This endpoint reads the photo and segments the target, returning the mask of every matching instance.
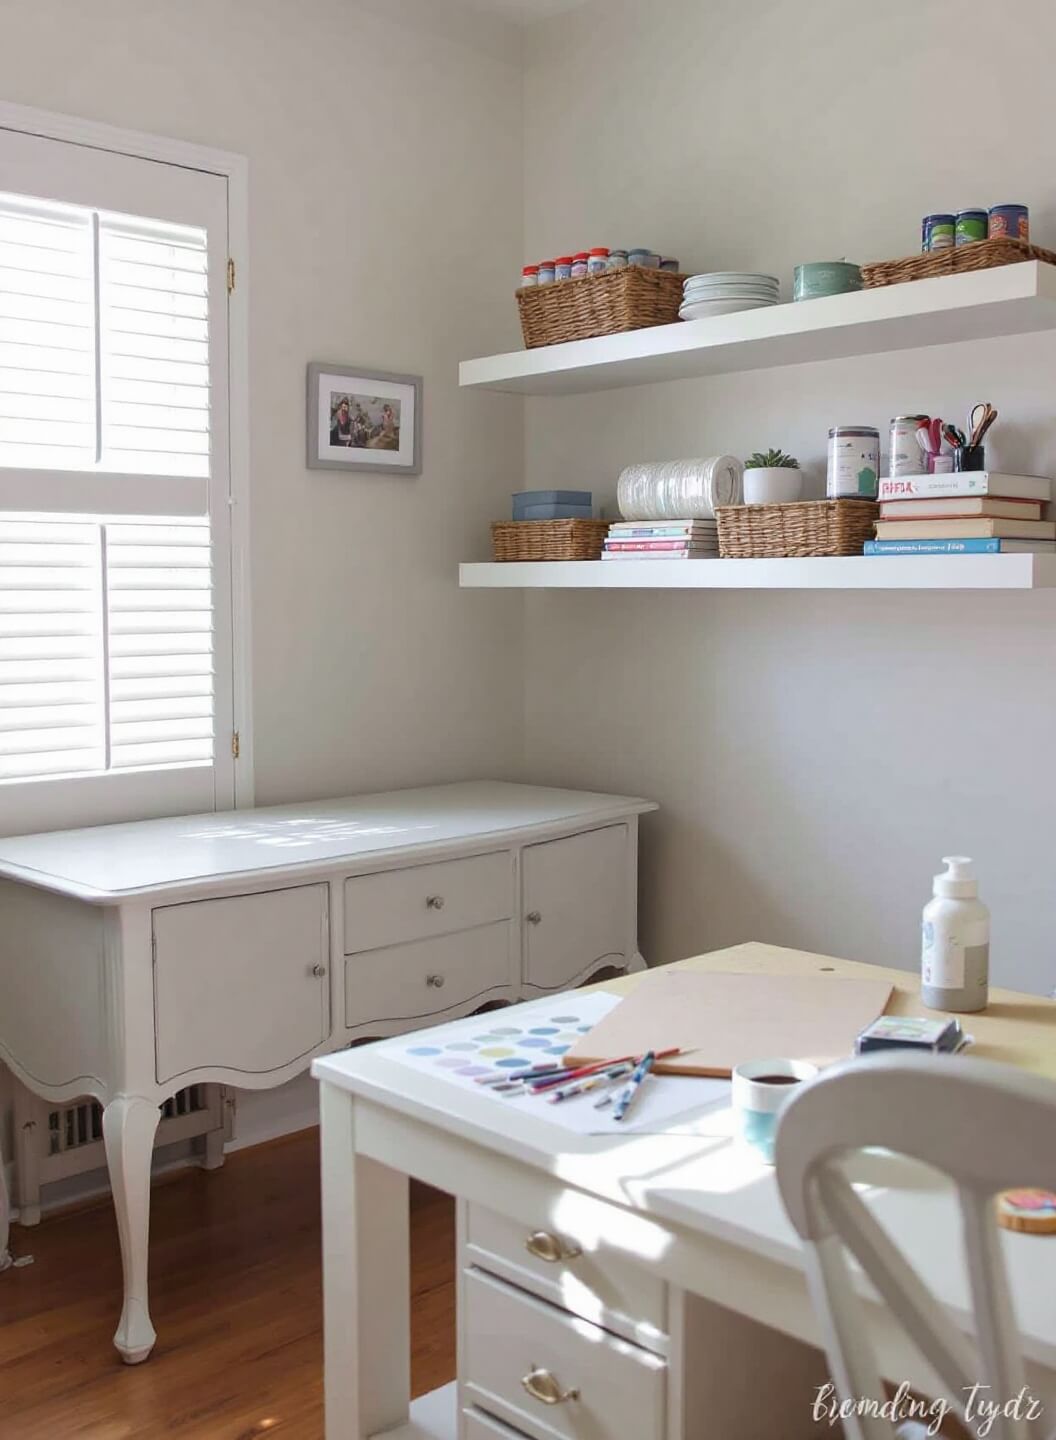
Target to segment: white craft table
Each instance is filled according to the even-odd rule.
[[[810,1415],[819,1334],[806,1287],[800,1247],[780,1203],[773,1172],[731,1140],[728,1115],[717,1114],[713,1133],[580,1136],[488,1096],[436,1079],[370,1047],[314,1063],[322,1091],[327,1440],[453,1440],[609,1440],[632,1434],[634,1440],[776,1440],[835,1433]],[[408,1175],[458,1196],[460,1220],[459,1382],[408,1406]],[[863,1175],[874,1212],[895,1232],[925,1281],[967,1329],[971,1323],[954,1197],[930,1172],[889,1157],[874,1160],[895,1166],[908,1189],[890,1188],[891,1168]],[[1051,1405],[1056,1397],[1056,1238],[1002,1234],[1030,1382]],[[1056,1003],[997,991],[987,1016],[972,1016],[978,1053],[1051,1068]],[[904,973],[760,945],[746,945],[683,963],[702,968],[882,976],[897,986],[889,1011],[918,1011],[915,978]],[[933,1379],[875,1294],[868,1303],[882,1373],[936,1394]],[[641,977],[604,986],[624,990]]]
[[[481,781],[272,808],[166,819],[0,840],[0,1058],[32,1092],[58,1104],[91,1095],[104,1106],[103,1127],[124,1263],[124,1306],[114,1344],[128,1363],[145,1360],[155,1340],[147,1299],[150,1162],[161,1104],[189,1085],[211,1083],[258,1089],[279,1085],[306,1069],[313,1057],[369,1037],[390,1035],[477,1010],[484,1004],[558,992],[600,971],[642,969],[637,946],[637,820],[654,803],[626,797]]]

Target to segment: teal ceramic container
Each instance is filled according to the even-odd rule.
[[[845,261],[808,262],[795,268],[793,299],[798,301],[858,291],[863,287],[861,271],[858,265]]]

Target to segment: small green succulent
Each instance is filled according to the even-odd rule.
[[[771,449],[765,452],[756,452],[745,461],[745,469],[762,468],[799,468],[798,459],[788,455],[778,449]]]

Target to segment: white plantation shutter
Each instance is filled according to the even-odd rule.
[[[68,522],[42,517],[0,520],[0,781],[157,766],[209,764],[214,749],[214,703],[211,565],[209,525],[176,520],[135,523]]]
[[[201,230],[137,222],[130,217],[103,215],[99,226],[101,443],[102,464],[112,471],[207,476],[209,472],[209,399],[207,235]]]
[[[93,224],[88,210],[33,201],[13,195],[0,195],[0,464],[8,466],[46,466],[58,469],[83,468],[96,462],[95,294]]]
[[[214,738],[211,568],[208,525],[112,524],[107,527],[107,580],[109,631],[109,710],[111,765],[115,768],[148,765],[209,762],[212,758]]]
[[[76,794],[121,795],[120,804],[100,803],[98,819],[233,804],[230,555],[227,432],[226,180],[218,175],[0,129],[0,830],[12,827],[4,812],[32,816],[42,780],[76,787]],[[43,807],[52,825],[60,811],[50,799]]]
[[[105,690],[100,526],[89,524],[9,520],[0,516],[0,781],[103,768],[105,755],[104,718]]]

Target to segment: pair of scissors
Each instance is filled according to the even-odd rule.
[[[989,402],[981,402],[973,407],[968,417],[968,426],[969,443],[973,446],[980,444],[989,429],[996,419],[998,412]]]

